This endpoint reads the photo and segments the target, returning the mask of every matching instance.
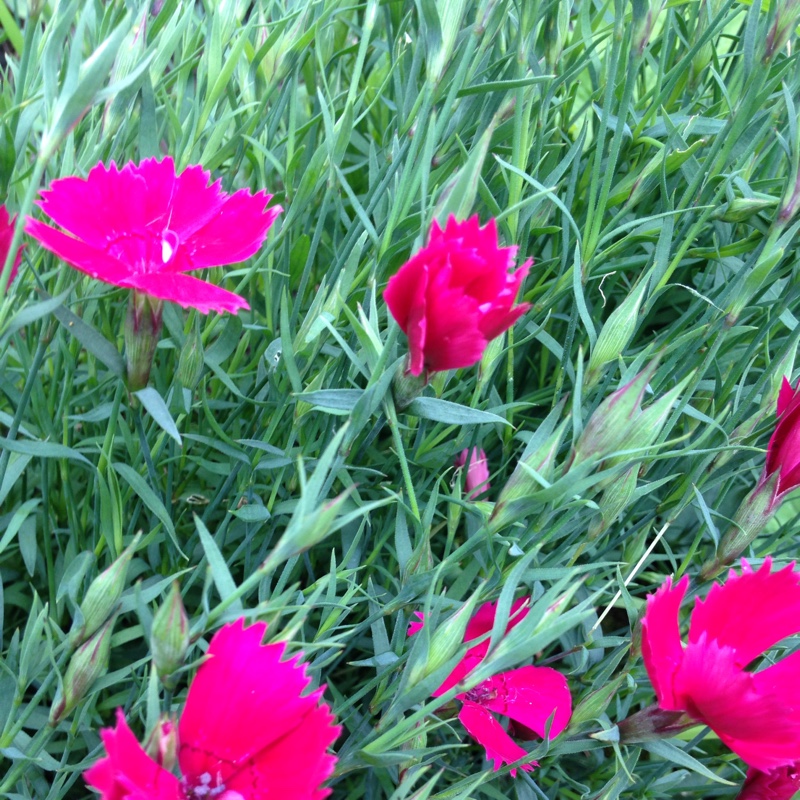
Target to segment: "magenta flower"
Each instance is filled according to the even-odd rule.
[[[504,715],[513,721],[515,733],[529,739],[532,732],[544,738],[548,720],[553,717],[549,732],[550,738],[556,738],[567,726],[572,714],[572,702],[566,678],[556,670],[546,667],[526,666],[501,673],[456,696],[463,703],[458,718],[468,731],[486,750],[487,758],[494,762],[494,770],[525,757],[528,753],[511,738],[494,714]],[[432,695],[438,697],[465,680],[472,671],[488,655],[489,637],[469,648],[465,655],[445,681]],[[489,633],[493,627],[496,610],[496,603],[485,603],[467,624],[464,641],[468,642]],[[528,612],[529,596],[515,601],[512,606],[506,632],[519,623]],[[408,634],[413,635],[424,627],[424,616],[418,612],[418,620],[410,623]],[[521,766],[523,770],[530,771],[539,764],[531,759]],[[511,775],[516,777],[516,769],[512,769]]]
[[[768,444],[765,468],[761,480],[761,484],[775,473],[778,472],[778,484],[776,490],[776,498],[780,498],[783,494],[800,485],[800,379],[793,389],[788,380],[784,377],[777,403],[777,413],[778,419],[775,430]]]
[[[771,574],[771,559],[767,559],[755,573],[743,559],[741,576],[732,571],[724,585],[715,584],[704,600],[697,599],[692,611],[687,646],[682,645],[679,630],[679,610],[689,583],[685,576],[675,586],[669,577],[658,591],[648,597],[642,632],[642,654],[661,709],[682,712],[713,729],[720,739],[754,769],[767,772],[800,761],[800,651],[756,672],[744,669],[754,660],[786,637],[800,632],[800,575],[791,565]]]
[[[264,208],[272,197],[261,190],[253,196],[246,188],[229,195],[220,189],[220,180],[209,185],[209,173],[196,164],[176,175],[174,161],[169,157],[162,160],[146,159],[137,166],[132,162],[120,169],[112,162],[108,168],[101,163],[91,169],[86,179],[71,176],[53,181],[49,190],[42,191],[38,205],[63,231],[29,217],[25,231],[76,269],[106,283],[135,290],[153,298],[170,301],[207,313],[211,310],[233,312],[249,306],[242,297],[185,273],[196,270],[244,261],[258,251],[281,207]]]
[[[12,244],[16,217],[10,218],[5,205],[0,204],[0,273],[5,262]],[[23,246],[19,246],[6,286],[10,286],[16,276],[21,260]]]
[[[789,765],[767,773],[752,769],[748,770],[747,776],[737,800],[791,800],[800,789],[800,772],[797,765]]]
[[[340,733],[326,704],[320,702],[324,687],[304,695],[310,681],[298,656],[283,662],[284,643],[261,645],[267,624],[258,622],[246,629],[242,619],[223,627],[211,640],[207,656],[191,685],[178,728],[178,762],[182,775],[180,779],[147,755],[127,725],[121,709],[117,713],[117,728],[100,731],[107,754],[83,774],[88,784],[100,791],[102,800],[264,800],[279,797],[297,800],[320,800],[330,793],[320,785],[331,775],[337,758],[326,751]]]
[[[472,500],[476,500],[490,489],[488,463],[484,449],[473,448],[472,450],[465,449],[455,458],[454,467],[463,469],[466,464],[466,481],[467,497]]]
[[[461,223],[451,215],[444,230],[433,220],[428,244],[418,252],[390,279],[384,292],[384,298],[391,313],[409,339],[410,356],[408,370],[412,375],[472,366],[479,361],[488,343],[512,326],[529,309],[529,304],[514,305],[520,287],[533,262],[529,260],[511,274],[517,247],[498,247],[496,223],[493,218],[481,229],[477,215]]]

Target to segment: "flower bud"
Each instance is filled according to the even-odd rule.
[[[800,0],[779,0],[775,3],[776,13],[774,21],[767,35],[763,60],[766,64],[785,46],[793,32],[800,22]]]
[[[631,715],[617,724],[621,743],[637,743],[650,741],[663,738],[670,738],[690,727],[700,724],[682,711],[672,711],[662,710],[658,705],[654,704]]]
[[[594,539],[606,530],[628,506],[637,487],[639,470],[638,463],[634,463],[624,473],[613,478],[604,491],[598,504],[600,509],[600,517],[595,519],[590,527],[588,535],[590,540]]]
[[[161,333],[163,301],[151,297],[133,290],[130,295],[124,333],[127,368],[128,391],[134,392],[145,388],[148,383],[152,362]]]
[[[151,631],[151,651],[158,676],[167,688],[174,688],[175,681],[172,675],[183,665],[185,655],[189,645],[189,623],[182,600],[178,581],[174,581],[168,599],[159,607],[154,616]]]
[[[83,623],[72,635],[75,646],[90,638],[110,616],[115,612],[117,604],[124,589],[129,564],[142,535],[137,533],[132,542],[114,562],[91,583],[80,606]]]
[[[746,198],[736,198],[724,204],[712,213],[712,218],[731,223],[746,221],[759,213],[768,209],[773,208],[777,205],[777,199],[769,197],[750,197]]]
[[[585,723],[599,718],[605,711],[611,701],[627,677],[627,673],[621,673],[615,678],[609,681],[604,685],[585,696],[575,707],[570,722],[570,730],[575,730]]]
[[[648,0],[632,0],[632,26],[631,53],[641,56],[648,43],[658,17],[662,9],[662,1],[658,0],[658,5]]]
[[[466,479],[467,499],[472,500],[477,500],[489,490],[490,486],[489,479],[490,475],[485,451],[477,448],[463,450],[456,458],[454,462],[455,469],[463,469],[466,465]]]
[[[98,678],[105,674],[108,668],[112,633],[116,615],[114,615],[87,641],[76,650],[70,661],[50,711],[49,724],[54,726],[77,705]]]
[[[176,375],[177,379],[181,386],[191,390],[195,389],[202,375],[204,368],[204,358],[202,340],[196,324],[188,336],[180,354]]]
[[[569,28],[569,18],[572,4],[570,0],[558,0],[545,21],[544,27],[545,61],[548,71],[553,72],[557,70]]]
[[[764,529],[778,508],[777,494],[779,485],[779,470],[761,480],[758,484],[745,498],[734,516],[733,523],[721,540],[714,560],[705,564],[700,573],[701,579],[711,579],[727,566],[734,562]]]
[[[611,314],[604,325],[599,335],[590,357],[586,375],[586,387],[590,388],[595,385],[600,376],[603,365],[614,360],[623,352],[630,342],[636,327],[640,307],[647,285],[647,280],[642,280],[639,284]]]
[[[178,741],[178,730],[174,721],[169,715],[161,715],[155,727],[144,744],[144,750],[154,761],[168,771],[172,771],[177,763]]]

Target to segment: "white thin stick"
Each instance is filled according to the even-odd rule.
[[[668,521],[659,531],[654,539],[624,582],[625,588],[630,583],[660,540],[670,525]],[[604,619],[621,596],[621,590],[618,590],[614,597],[589,632],[592,633],[598,628]]]

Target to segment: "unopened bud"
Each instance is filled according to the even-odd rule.
[[[428,380],[427,372],[423,370],[422,374],[414,377],[408,369],[409,363],[409,357],[399,364],[394,376],[392,384],[392,392],[396,409],[401,412],[408,407],[422,392],[427,384]]]
[[[774,198],[762,197],[752,197],[750,198],[736,198],[724,204],[713,212],[712,218],[731,223],[742,222],[747,220],[761,212],[775,207],[778,201]]]
[[[777,494],[779,485],[779,471],[775,471],[772,475],[762,478],[754,489],[745,497],[735,515],[731,526],[721,540],[715,558],[703,566],[700,575],[702,579],[711,579],[727,566],[734,562],[764,529],[778,508]]]
[[[182,600],[178,582],[174,581],[168,598],[159,608],[154,616],[151,631],[151,649],[157,673],[162,682],[169,688],[174,688],[175,681],[172,676],[183,664],[185,655],[189,645],[189,623]]]
[[[628,717],[617,725],[621,743],[633,743],[646,742],[664,738],[670,738],[690,727],[700,724],[682,711],[669,711],[663,710],[657,705],[652,705]]]
[[[204,360],[202,340],[196,324],[188,336],[180,354],[176,375],[177,379],[181,386],[191,390],[195,389],[202,375],[204,367]]]
[[[570,730],[575,730],[585,723],[597,719],[604,714],[607,707],[628,676],[625,672],[621,674],[596,690],[591,692],[575,706],[569,725]]]
[[[161,334],[163,302],[132,289],[129,301],[124,332],[128,387],[129,391],[134,392],[147,387],[154,354]]]
[[[162,715],[144,745],[144,750],[151,759],[168,771],[172,771],[177,762],[178,742],[178,730],[174,721],[169,715]]]
[[[775,54],[784,48],[792,33],[800,22],[800,0],[779,0],[775,3],[776,13],[774,21],[767,35],[763,59],[765,63],[771,61]]]
[[[637,463],[633,463],[624,473],[613,478],[605,489],[598,504],[600,509],[600,518],[591,525],[588,534],[591,541],[607,529],[628,506],[633,496],[637,486],[639,468]]]
[[[657,5],[649,0],[632,0],[632,27],[631,52],[641,56],[648,43],[658,17],[662,9],[662,2],[659,0]]]
[[[109,619],[93,636],[76,650],[70,661],[50,711],[49,723],[54,726],[77,705],[98,678],[105,674],[108,668],[112,633],[116,615]]]
[[[643,280],[610,315],[603,327],[592,350],[587,369],[586,378],[587,387],[593,386],[600,377],[602,367],[607,363],[616,359],[624,352],[631,340],[635,331],[640,307],[647,285],[647,281]]]
[[[114,613],[125,586],[128,567],[142,534],[136,534],[133,541],[114,562],[91,583],[80,606],[83,622],[80,628],[72,634],[76,646],[92,636],[109,617]]]
[[[544,29],[545,61],[548,71],[556,72],[563,51],[566,38],[569,28],[569,17],[572,4],[570,0],[558,0],[545,21]]]

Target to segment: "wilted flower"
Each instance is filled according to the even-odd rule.
[[[182,775],[180,779],[149,757],[131,732],[121,710],[117,712],[117,727],[100,731],[108,754],[84,773],[87,783],[100,791],[102,800],[192,800],[209,796],[221,800],[255,800],[276,797],[319,800],[330,793],[319,786],[332,774],[336,758],[326,751],[339,734],[328,706],[320,701],[324,688],[302,695],[310,682],[299,656],[283,662],[284,643],[261,645],[267,624],[259,622],[245,629],[243,618],[220,629],[212,639],[205,660],[192,682],[178,727],[178,762]]]
[[[769,772],[762,772],[752,768],[748,771],[747,776],[737,800],[791,800],[800,789],[800,771],[795,763]]]
[[[697,599],[692,612],[687,646],[682,645],[679,629],[679,609],[689,584],[686,576],[674,585],[670,577],[655,594],[649,596],[642,627],[642,652],[661,710],[684,712],[695,721],[709,726],[729,748],[756,770],[768,771],[800,761],[800,661],[796,653],[756,673],[745,669],[751,662],[784,638],[800,632],[800,575],[791,565],[772,574],[770,558],[755,573],[743,559],[741,576],[731,571],[726,583],[713,585],[705,600]]]
[[[451,215],[443,231],[435,220],[432,224],[428,244],[418,252],[389,280],[383,296],[391,313],[408,337],[410,353],[407,370],[412,375],[472,366],[479,361],[488,343],[512,326],[529,309],[529,304],[514,305],[520,287],[532,263],[530,259],[511,274],[517,247],[498,247],[496,222],[492,219],[481,229],[477,215],[461,223]]]
[[[531,738],[532,733],[544,737],[548,720],[553,717],[548,736],[555,739],[567,726],[571,717],[572,703],[566,678],[556,670],[546,667],[525,666],[520,668],[497,674],[467,691],[457,694],[455,698],[462,702],[459,719],[468,731],[486,750],[487,758],[494,761],[494,770],[526,756],[527,752],[511,738],[494,714],[506,716],[511,720],[514,732],[522,738]],[[489,637],[468,649],[465,655],[445,681],[432,695],[438,697],[465,680],[487,655],[489,647]],[[489,633],[492,629],[497,608],[495,603],[485,603],[476,613],[467,625],[463,642],[468,642]],[[506,633],[523,619],[527,613],[530,597],[515,600],[511,608]],[[417,613],[419,619],[409,625],[409,636],[417,633],[424,625],[423,614]],[[523,770],[530,771],[539,764],[532,760],[522,766]],[[516,775],[516,768],[510,774]]]
[[[0,204],[0,275],[12,244],[16,217],[10,218],[5,205]],[[22,246],[20,246],[11,268],[11,272],[6,285],[9,286],[16,276],[21,260]]]
[[[474,501],[487,492],[490,487],[489,480],[490,475],[485,451],[477,448],[463,450],[455,459],[454,467],[462,469],[466,466],[466,481],[467,497]]]
[[[37,204],[64,230],[59,230],[32,218],[27,219],[26,232],[73,267],[106,283],[135,290],[162,301],[166,300],[207,313],[211,310],[234,312],[249,305],[242,297],[184,273],[239,262],[251,257],[261,246],[269,228],[281,210],[280,206],[264,209],[271,198],[264,190],[252,195],[246,188],[229,195],[220,189],[220,180],[209,185],[210,174],[196,164],[176,174],[174,161],[169,157],[162,160],[145,159],[137,166],[132,161],[120,170],[113,161],[108,167],[100,163],[90,170],[86,179],[73,176],[55,180]]]

